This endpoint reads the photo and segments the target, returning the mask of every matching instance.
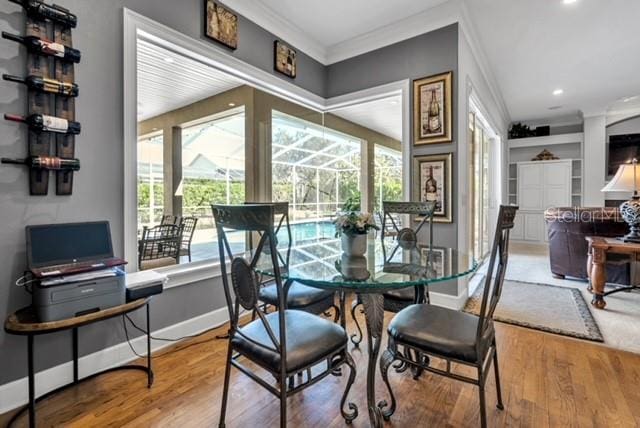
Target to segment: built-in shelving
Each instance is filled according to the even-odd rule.
[[[509,203],[517,204],[518,174],[518,162],[530,162],[537,154],[546,149],[562,160],[571,160],[571,205],[576,206],[582,205],[583,189],[583,148],[584,134],[581,132],[565,134],[508,140],[509,158],[507,180],[507,194]]]

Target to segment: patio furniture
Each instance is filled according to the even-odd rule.
[[[144,227],[142,237],[138,242],[138,265],[141,270],[152,269],[172,265],[179,263],[180,248],[182,237],[182,227],[170,224],[165,224],[150,228]]]
[[[196,217],[182,217],[180,221],[180,225],[182,226],[182,236],[180,250],[180,256],[187,256],[190,263],[192,261],[191,254],[191,244],[198,220]]]
[[[161,220],[161,225],[169,224],[170,225],[179,225],[180,223],[179,219],[180,220],[179,216],[167,214],[164,214]]]
[[[286,427],[287,398],[314,384],[329,375],[337,375],[344,364],[349,367],[349,376],[340,404],[340,411],[347,424],[356,418],[358,412],[355,404],[348,403],[348,411],[344,410],[347,397],[356,375],[355,364],[348,350],[348,336],[340,325],[304,311],[286,309],[286,288],[282,282],[274,228],[274,205],[263,204],[239,206],[212,205],[217,233],[223,284],[230,321],[229,339],[219,426],[224,428],[232,365],[280,399],[280,427]],[[259,310],[258,296],[260,285],[255,268],[262,254],[271,266],[277,291],[279,311],[266,314]],[[253,232],[261,234],[257,247],[247,258],[233,256],[227,236],[227,230]],[[243,357],[269,373],[276,379],[277,385],[265,380],[242,362]],[[238,322],[241,308],[248,311],[254,310],[259,318],[241,327]],[[230,262],[230,273],[226,271]],[[306,381],[302,374],[306,373]],[[255,421],[259,424],[265,421]]]

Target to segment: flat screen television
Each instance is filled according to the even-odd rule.
[[[608,154],[608,175],[611,176],[615,175],[620,165],[630,162],[632,159],[636,158],[640,163],[640,133],[636,134],[615,135],[609,137]]]

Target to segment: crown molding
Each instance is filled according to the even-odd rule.
[[[321,43],[306,35],[305,31],[288,20],[284,19],[260,0],[224,0],[223,3],[227,6],[264,29],[272,33],[276,36],[322,64],[327,66],[327,50]]]
[[[367,33],[328,47],[306,35],[304,30],[288,20],[281,17],[261,0],[225,0],[224,4],[235,11],[303,52],[324,65],[328,65],[423,34],[458,22],[460,8],[464,0],[444,0],[439,4],[413,16],[373,30]]]
[[[410,17],[375,29],[367,33],[328,47],[326,59],[326,65],[328,65],[414,37],[439,29],[457,22],[459,17],[459,10],[463,0],[448,0]]]
[[[459,16],[458,22],[461,30],[460,32],[467,42],[470,48],[472,54],[486,82],[490,92],[498,108],[501,118],[490,118],[494,121],[498,120],[508,125],[511,121],[510,114],[496,80],[495,76],[484,51],[479,41],[478,33],[472,19],[470,19],[468,10],[465,2],[461,1],[459,5]]]

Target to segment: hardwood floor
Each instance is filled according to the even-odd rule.
[[[554,427],[625,427],[640,426],[640,355],[615,350],[591,343],[498,323],[497,334],[505,411],[496,410],[494,375],[487,383],[487,405],[489,426]],[[218,423],[227,341],[213,339],[226,328],[220,329],[160,351],[154,360],[155,382],[151,389],[146,389],[146,376],[142,373],[117,372],[97,378],[38,404],[38,425],[42,427],[57,426],[85,427],[90,426],[214,427]],[[479,427],[479,409],[477,389],[469,385],[427,373],[415,382],[408,372],[401,374],[390,372],[391,383],[398,398],[398,409],[387,426]],[[339,402],[347,378],[331,376],[288,400],[288,425],[292,427],[310,427],[345,426],[339,411]],[[233,369],[227,420],[227,427],[276,427],[280,421],[277,399],[238,371]],[[365,390],[366,358],[366,343],[362,343],[361,350],[351,350],[359,371],[349,399],[359,406],[359,415],[353,427],[368,427]],[[377,397],[384,398],[383,385],[378,373]],[[27,426],[24,415],[15,426]],[[353,323],[349,321],[348,330],[353,332]],[[0,420],[3,426],[7,419],[5,414]]]

